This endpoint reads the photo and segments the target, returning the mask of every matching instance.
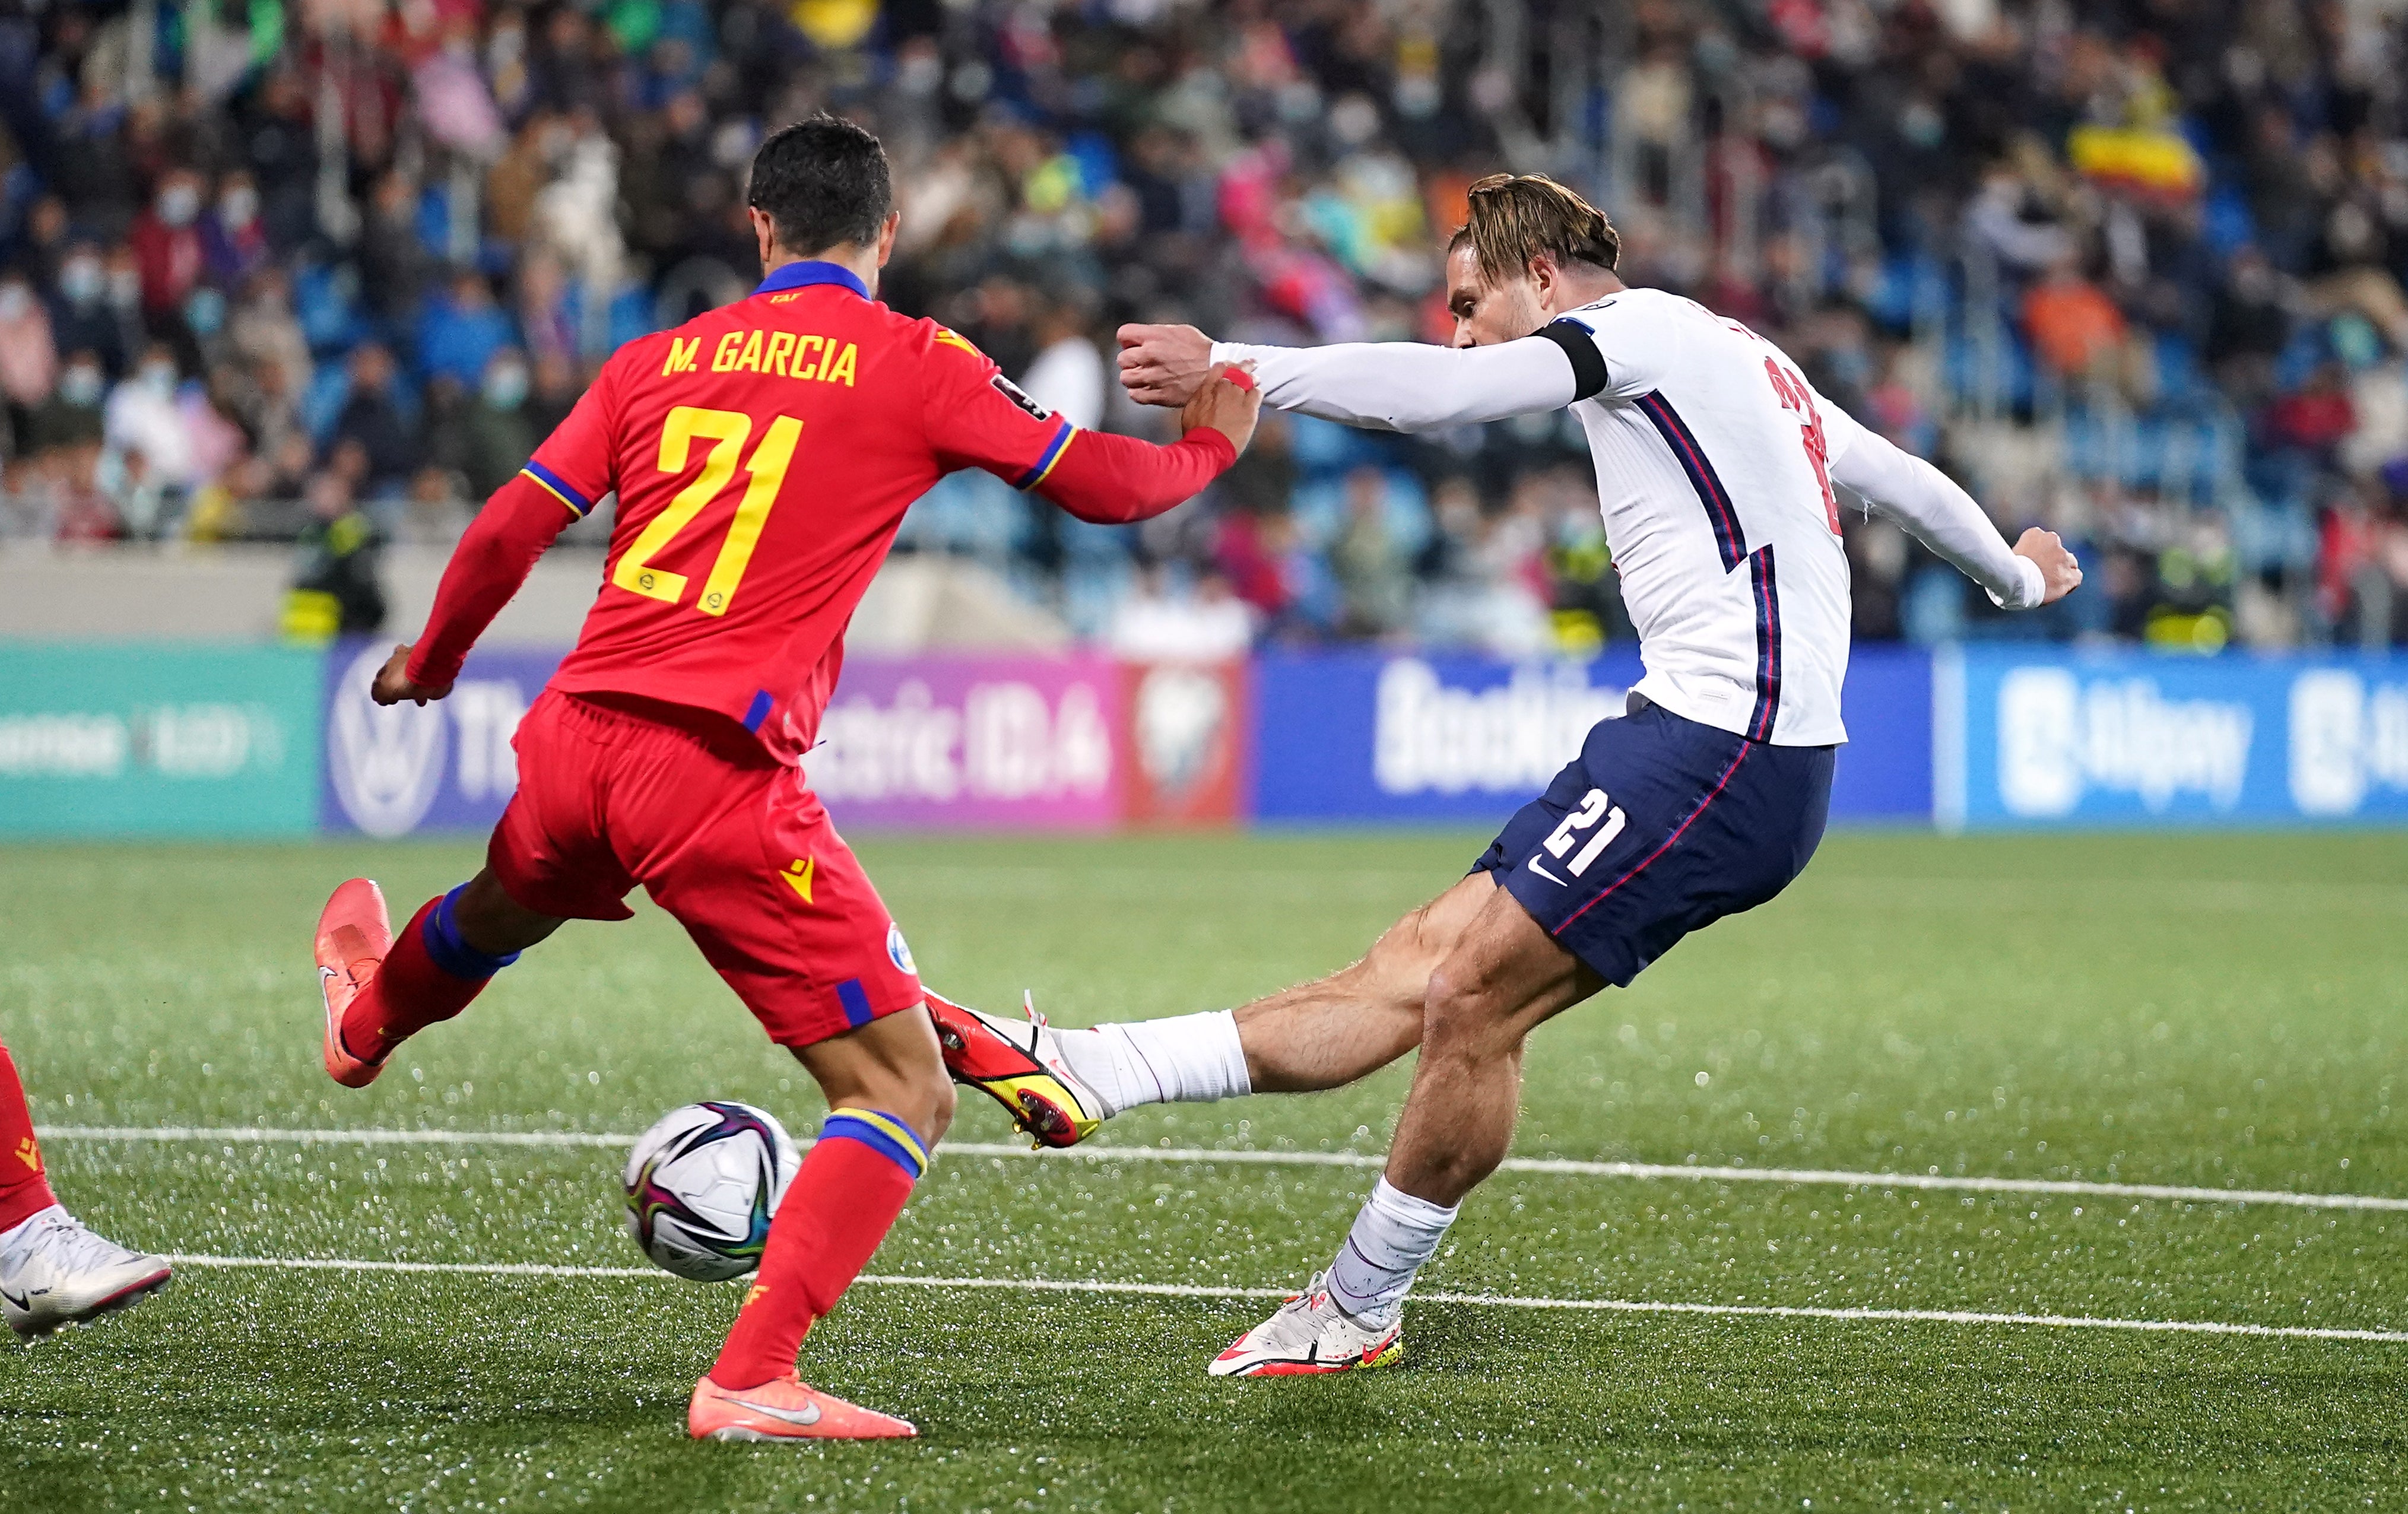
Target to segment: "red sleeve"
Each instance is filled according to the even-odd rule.
[[[1036,491],[1077,518],[1096,523],[1125,524],[1157,516],[1191,498],[1233,464],[1237,455],[1233,443],[1218,430],[1202,426],[1189,431],[1180,442],[1166,446],[1106,433],[1081,432],[1068,444]]]
[[[425,630],[415,645],[406,671],[410,682],[425,689],[446,689],[456,679],[473,643],[523,582],[539,556],[577,516],[566,508],[555,490],[534,475],[532,464],[498,490],[465,533],[446,566]]]
[[[939,326],[923,361],[924,424],[931,450],[944,472],[977,466],[1025,491],[1039,482],[1058,459],[1076,427],[1039,405],[1004,377],[996,364],[964,338]]]
[[[616,487],[615,414],[619,374],[629,352],[638,344],[630,344],[605,364],[591,387],[580,396],[571,411],[537,450],[525,467],[523,477],[531,478],[580,520]]]
[[[443,575],[428,622],[406,668],[411,682],[424,688],[445,688],[455,680],[473,643],[523,582],[534,564],[566,526],[584,517],[616,487],[613,437],[619,374],[639,344],[631,343],[608,362],[565,420],[538,449],[523,469],[494,493],[458,543]]]
[[[1100,523],[1125,523],[1151,518],[1192,497],[1235,461],[1235,448],[1221,433],[1201,427],[1169,447],[1104,433],[1084,432],[1040,406],[1002,375],[998,366],[961,337],[939,326],[924,364],[927,436],[940,465],[948,471],[978,466],[1023,490],[1033,490],[1079,518]]]

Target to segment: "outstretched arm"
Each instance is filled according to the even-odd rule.
[[[924,357],[925,431],[936,461],[944,471],[977,466],[1022,490],[1037,493],[1081,519],[1098,523],[1128,523],[1156,516],[1192,497],[1232,464],[1252,435],[1261,397],[1244,373],[1201,375],[1181,415],[1182,438],[1168,445],[1081,429],[1026,395],[970,344],[939,327]]]
[[[1243,369],[1224,369],[1202,387],[1182,410],[1182,440],[1167,446],[1104,433],[1082,431],[1070,437],[1055,464],[1035,491],[1080,520],[1104,524],[1126,524],[1153,518],[1191,498],[1233,463],[1251,438],[1263,397]]]
[[[1250,364],[1268,405],[1351,425],[1408,433],[1559,409],[1603,388],[1604,365],[1588,333],[1551,325],[1531,337],[1485,347],[1453,349],[1420,343],[1347,343],[1302,350],[1211,341],[1193,327],[1131,325],[1120,330],[1122,381],[1140,403],[1185,403],[1205,372],[1219,364]]]
[[[1843,450],[1835,450],[1829,468],[1831,480],[1863,495],[1875,510],[1893,521],[1987,591],[1994,603],[2007,609],[2028,609],[2058,600],[2082,582],[2082,568],[2055,534],[2034,527],[2011,550],[1995,524],[1970,495],[1931,464],[1909,454],[1879,436],[1849,421],[1853,436]],[[1839,412],[1825,406],[1826,417]]]
[[[526,578],[538,558],[578,516],[555,494],[523,471],[498,490],[463,535],[445,569],[425,630],[416,643],[400,645],[375,679],[371,696],[381,705],[442,698],[450,692],[473,644]]]

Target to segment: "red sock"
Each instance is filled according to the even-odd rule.
[[[427,900],[395,936],[392,948],[368,986],[347,1009],[342,1023],[343,1043],[353,1055],[380,1061],[403,1040],[430,1025],[458,1016],[485,987],[497,967],[516,959],[485,958],[466,949],[448,928],[450,894]],[[448,962],[439,963],[431,949],[430,932],[436,932]]]
[[[33,1128],[29,1108],[16,1068],[5,1046],[0,1046],[0,1231],[10,1229],[57,1202],[46,1180],[40,1150]]]
[[[920,1142],[903,1122],[882,1112],[846,1107],[830,1114],[773,1219],[759,1272],[710,1376],[721,1388],[750,1389],[794,1371],[799,1348],[811,1323],[830,1311],[882,1242],[906,1202],[926,1159]]]

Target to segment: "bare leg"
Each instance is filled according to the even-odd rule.
[[[945,1136],[955,1109],[954,1087],[944,1068],[940,1048],[925,1007],[919,1007],[878,1019],[845,1035],[798,1050],[795,1053],[820,1086],[831,1108],[847,1107],[882,1111],[903,1121],[931,1149]]]
[[[1464,1196],[1497,1166],[1507,1151],[1517,1112],[1525,1038],[1534,1026],[1601,988],[1602,978],[1555,942],[1508,893],[1498,889],[1429,978],[1420,1059],[1382,1181],[1377,1183],[1326,1274],[1327,1298],[1361,1328],[1389,1329],[1417,1272],[1437,1252]],[[1376,1341],[1346,1343],[1346,1350],[1377,1350]]]
[[[1277,993],[1237,1008],[1077,1030],[1030,1032],[1050,1048],[1080,1087],[1059,1094],[1074,1106],[1073,1119],[1107,1119],[1132,1107],[1161,1102],[1209,1102],[1253,1093],[1301,1093],[1339,1087],[1389,1064],[1421,1042],[1431,972],[1498,891],[1489,875],[1475,873],[1384,932],[1363,959],[1328,977]],[[988,1018],[986,1035],[1004,1044],[998,1066],[1018,1068],[1031,1053],[1015,1028]],[[967,1077],[1021,1117],[1024,1093],[1010,1082]]]
[[[1422,1042],[1431,974],[1492,900],[1504,897],[1487,874],[1469,875],[1426,907],[1412,910],[1383,935],[1363,959],[1326,978],[1276,993],[1234,1010],[1254,1092],[1309,1092],[1342,1086],[1392,1063]]]
[[[1393,1188],[1435,1205],[1452,1207],[1497,1167],[1507,1152],[1517,1114],[1525,1038],[1540,1022],[1598,993],[1604,980],[1555,941],[1504,891],[1498,888],[1429,978],[1421,1057],[1391,1150],[1385,1177]]]
[[[1437,1253],[1465,1195],[1498,1165],[1507,1150],[1516,1116],[1525,1038],[1534,1026],[1601,988],[1601,978],[1558,945],[1508,892],[1494,887],[1426,978],[1419,1063],[1384,1171],[1331,1262],[1309,1289],[1217,1358],[1211,1370],[1222,1375],[1265,1370],[1345,1370],[1348,1357],[1368,1367],[1393,1358],[1403,1301],[1420,1269]]]

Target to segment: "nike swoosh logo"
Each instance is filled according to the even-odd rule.
[[[738,1407],[781,1421],[801,1426],[808,1426],[817,1423],[823,1415],[816,1404],[809,1405],[802,1410],[790,1410],[738,1398],[732,1401]]]
[[[22,1311],[30,1311],[30,1293],[22,1296],[10,1293],[4,1290],[0,1290],[0,1299],[4,1299],[12,1307]]]
[[[1532,871],[1559,886],[1568,886],[1567,881],[1552,873],[1545,868],[1538,856],[1534,854],[1529,860],[1528,865]]]

